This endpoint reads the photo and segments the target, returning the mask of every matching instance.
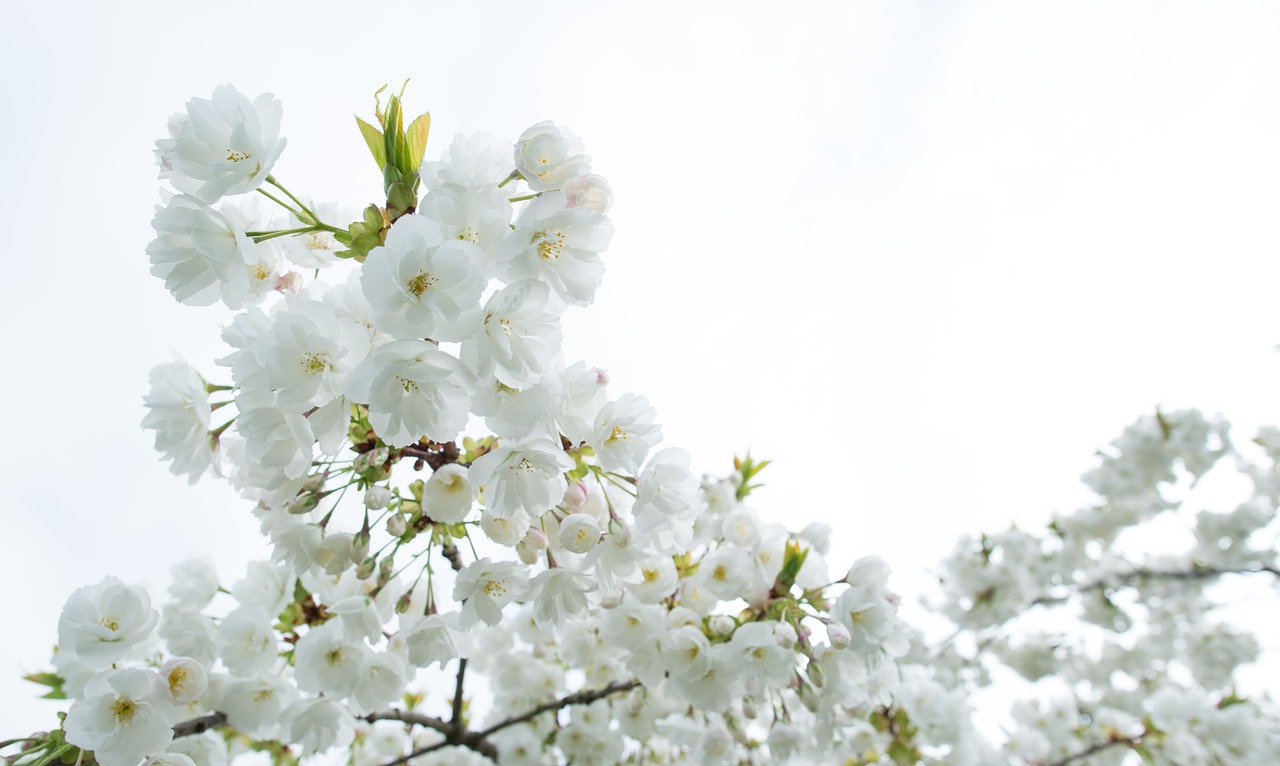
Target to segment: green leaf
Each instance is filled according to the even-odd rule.
[[[381,229],[384,222],[381,209],[377,205],[371,204],[363,211],[363,219],[365,226],[374,231]]]
[[[406,150],[409,167],[415,169],[420,167],[428,137],[430,126],[430,113],[424,113],[412,121],[406,132]]]
[[[360,131],[380,170],[387,164],[387,160],[383,135],[378,129],[357,116],[356,118]]]
[[[383,168],[391,166],[401,167],[400,158],[398,148],[403,146],[402,129],[403,131],[402,117],[399,96],[390,96],[385,121],[383,125],[384,155],[387,160]]]
[[[61,700],[68,699],[63,689],[64,679],[56,673],[50,672],[44,672],[23,676],[24,680],[30,681],[37,684],[48,687],[50,690],[41,696],[42,699]]]
[[[783,564],[777,579],[777,583],[784,591],[789,590],[794,583],[809,553],[809,548],[802,548],[797,541],[789,541],[786,545]]]

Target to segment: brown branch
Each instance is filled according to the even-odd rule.
[[[444,558],[449,561],[452,569],[456,572],[460,572],[464,567],[458,548],[452,541],[441,547],[441,553]]]
[[[446,735],[452,732],[449,724],[438,718],[408,711],[396,710],[388,710],[370,714],[363,717],[362,720],[371,723],[381,720],[399,721],[405,723],[427,727]]]
[[[1145,733],[1131,738],[1126,738],[1117,736],[1090,746],[1085,749],[1045,765],[1047,766],[1065,766],[1073,762],[1087,758],[1098,753],[1119,745],[1134,747],[1140,744]]]
[[[1075,595],[1103,589],[1131,587],[1144,580],[1200,580],[1213,578],[1228,574],[1249,574],[1268,573],[1280,577],[1280,569],[1266,565],[1253,568],[1226,568],[1197,566],[1189,570],[1164,571],[1139,568],[1117,578],[1103,578],[1082,586],[1063,596],[1042,596],[1032,601],[1030,606],[1058,604],[1066,601]]]
[[[467,665],[467,658],[459,658],[459,664],[456,679],[455,695],[452,701],[452,706],[450,724],[454,731],[461,733],[464,729],[464,723],[462,717],[464,682]]]
[[[217,712],[176,724],[173,728],[175,738],[200,734],[210,729],[223,725],[228,721],[225,713]]]
[[[445,735],[445,740],[416,749],[406,755],[383,764],[380,766],[398,766],[422,755],[450,746],[465,747],[495,761],[499,758],[497,748],[486,740],[494,734],[515,725],[529,721],[541,714],[576,704],[588,704],[597,700],[633,689],[641,685],[637,679],[625,682],[616,682],[599,689],[581,690],[536,707],[523,714],[508,718],[483,730],[471,731],[462,728],[460,719],[457,728],[439,719],[398,711],[371,714],[363,719],[371,722],[375,720],[400,720],[409,723],[419,723],[439,731]],[[460,694],[454,700],[456,706]]]
[[[595,701],[618,693],[625,692],[640,686],[640,682],[636,679],[626,682],[616,682],[602,688],[593,690],[581,690],[536,707],[526,713],[506,719],[479,732],[481,738],[487,737],[505,728],[531,720],[542,713],[576,704],[588,704]]]

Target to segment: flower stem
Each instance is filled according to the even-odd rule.
[[[273,195],[264,189],[259,187],[256,191],[275,202],[289,211],[301,220],[303,215],[289,205]]]
[[[266,181],[280,190],[304,212],[312,223],[319,224],[319,219],[314,213],[285,187],[276,180],[274,176],[268,175]]]

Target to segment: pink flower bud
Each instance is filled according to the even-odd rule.
[[[569,485],[563,498],[562,503],[566,510],[570,513],[576,513],[583,507],[589,495],[589,486],[582,482],[577,482]]]
[[[277,276],[274,282],[273,289],[280,292],[288,292],[292,294],[296,294],[302,286],[302,277],[299,273],[291,271],[285,274]]]

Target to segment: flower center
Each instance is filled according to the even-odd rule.
[[[314,375],[326,371],[331,365],[331,356],[326,352],[314,353],[308,352],[304,352],[303,357],[300,361],[301,366],[307,374]]]
[[[508,590],[504,581],[491,581],[485,583],[482,589],[485,594],[491,598],[499,598],[507,593]]]
[[[188,672],[185,667],[177,666],[169,673],[168,682],[171,694],[176,694],[186,679]]]
[[[605,443],[611,444],[619,440],[624,440],[628,438],[628,434],[619,426],[615,426]]]
[[[437,284],[439,280],[428,273],[421,271],[406,284],[406,289],[416,298],[420,298],[425,291]]]
[[[253,155],[243,152],[239,152],[229,149],[228,150],[227,161],[235,162],[239,162],[246,159],[250,159]]]
[[[120,626],[116,619],[109,617],[105,617],[99,620],[100,625],[112,631],[118,631]]]
[[[123,697],[118,697],[112,705],[111,710],[118,721],[122,723],[128,723],[137,712],[137,706],[133,700]]]
[[[542,231],[535,235],[534,240],[537,244],[538,253],[541,258],[550,261],[558,260],[563,250],[565,237],[563,233],[558,231],[550,232]]]

